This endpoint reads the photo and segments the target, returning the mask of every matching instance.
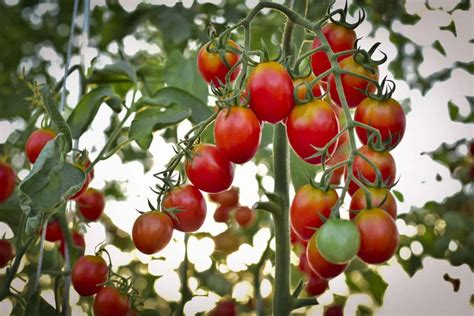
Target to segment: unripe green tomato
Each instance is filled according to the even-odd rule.
[[[338,264],[347,263],[357,255],[360,247],[360,235],[356,225],[352,221],[341,219],[329,219],[324,225],[319,228],[316,238],[317,246],[322,256],[331,263]]]

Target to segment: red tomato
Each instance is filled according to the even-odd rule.
[[[397,248],[399,237],[397,227],[393,219],[387,212],[380,208],[375,208],[368,210],[364,210],[359,213],[355,219],[355,224],[357,225],[361,238],[361,245],[358,255],[360,259],[369,264],[379,264],[385,262],[393,256]]]
[[[220,110],[215,123],[214,132],[215,142],[221,153],[231,161],[235,163],[241,164],[251,160],[257,151],[260,145],[261,135],[261,126],[259,121],[253,111],[248,108],[242,107],[230,107],[232,108]]]
[[[258,65],[251,74],[247,82],[247,90],[250,94],[250,99],[249,103],[250,107],[255,113],[259,120],[273,123],[277,123],[285,119],[291,111],[294,105],[293,93],[294,89],[292,79],[284,66],[276,62],[266,62]]]
[[[375,91],[375,85],[364,79],[347,74],[341,74],[341,77],[343,89],[348,105],[351,108],[357,107],[367,96],[363,93],[368,87],[368,91],[372,93]],[[357,74],[363,76],[370,78],[374,80],[378,80],[378,68],[375,73],[373,73],[355,61],[353,56],[346,58],[339,63],[340,67],[345,71],[349,71]],[[336,86],[334,73],[329,76],[328,86],[329,96],[334,103],[340,106],[342,105]]]
[[[308,84],[314,79],[315,79],[314,75],[311,75],[306,78],[301,78],[294,80],[294,88],[296,91],[296,95],[299,101],[301,102],[305,100],[310,101],[312,100],[312,98],[310,99],[308,95]],[[322,96],[321,89],[318,83],[315,83],[311,88],[312,93],[314,97],[318,97]]]
[[[306,284],[305,288],[308,295],[313,296],[318,296],[324,293],[328,288],[328,281],[320,277],[316,274],[314,273],[310,273],[308,282]]]
[[[238,314],[237,308],[234,301],[232,300],[222,300],[217,303],[217,304],[215,308],[208,314],[211,316],[234,316]]]
[[[87,191],[80,195],[76,200],[78,208],[83,217],[87,220],[91,221],[95,221],[101,216],[105,206],[105,199],[103,193],[90,187]]]
[[[12,247],[10,241],[4,239],[0,239],[0,268],[4,268],[8,263],[14,256]]]
[[[304,240],[309,240],[317,229],[323,224],[321,217],[329,218],[332,208],[336,203],[338,199],[338,195],[334,189],[329,189],[326,193],[322,190],[315,188],[311,184],[307,184],[298,189],[292,202],[290,210],[290,220],[292,228],[298,237]]]
[[[103,286],[102,284],[106,282],[108,277],[108,266],[104,259],[99,256],[87,255],[79,258],[73,266],[71,274],[72,284],[75,290],[82,296],[89,296],[97,293]]]
[[[244,206],[240,206],[235,209],[235,218],[241,227],[248,227],[252,225],[255,219],[255,211],[248,207]]]
[[[227,222],[229,219],[230,212],[236,207],[234,206],[228,206],[220,205],[216,210],[213,217],[216,222],[223,223]]]
[[[332,305],[327,308],[324,313],[324,316],[343,316],[343,306],[339,305]]]
[[[30,135],[26,143],[25,149],[26,155],[28,159],[31,163],[35,162],[43,148],[49,141],[55,138],[56,133],[49,129],[43,128],[35,131]]]
[[[83,235],[79,232],[73,231],[72,233],[72,237],[75,249],[79,248],[78,252],[82,255],[84,253],[86,245],[85,242]],[[66,243],[63,237],[61,235],[60,244],[60,251],[63,257],[65,256],[65,251]],[[68,255],[71,256],[71,254]]]
[[[208,144],[199,144],[194,147],[193,152],[193,158],[185,162],[185,168],[188,179],[199,189],[206,192],[216,193],[228,189],[232,183],[234,175],[234,168],[232,164],[222,153],[216,146]]]
[[[0,203],[8,199],[13,193],[15,189],[16,183],[16,174],[12,167],[8,164],[3,162],[0,162]]]
[[[295,246],[299,244],[305,248],[303,249],[306,249],[307,243],[307,241],[302,239],[297,235],[292,227],[290,227],[290,241],[293,246]]]
[[[143,253],[148,254],[153,254],[165,248],[171,239],[173,231],[173,222],[167,214],[157,211],[151,211],[140,215],[135,221],[132,230],[132,238],[136,248]]]
[[[316,150],[311,146],[320,147],[324,147],[332,138],[336,136],[339,131],[339,125],[338,120],[335,114],[332,110],[329,104],[321,100],[314,100],[305,104],[296,106],[291,112],[286,122],[286,129],[288,138],[291,146],[297,155],[306,162],[313,164],[320,164],[322,160],[321,156],[309,159],[306,159],[315,154]],[[337,141],[329,147],[328,154],[332,155],[336,149]]]
[[[200,73],[204,80],[208,83],[213,83],[217,87],[219,87],[221,81],[224,85],[226,82],[226,76],[230,69],[225,64],[218,52],[212,53],[207,51],[210,44],[209,42],[200,48],[197,59],[198,67]],[[230,67],[234,66],[239,60],[240,58],[239,54],[230,51],[226,51],[225,58],[227,62]],[[231,81],[235,80],[240,70],[240,66],[231,74],[230,79]],[[239,50],[239,45],[232,40],[228,40],[227,45],[232,47]],[[211,50],[215,45],[211,45]]]
[[[128,299],[127,295],[123,294],[117,289],[111,286],[106,286],[99,290],[97,294],[94,299],[93,306],[94,316],[127,316],[130,307],[130,303]]]
[[[371,202],[373,208],[379,208],[383,209],[388,212],[393,219],[396,220],[397,212],[397,205],[394,197],[388,189],[383,188],[367,187],[368,191],[370,192]],[[365,191],[361,188],[359,188],[352,197],[350,205],[350,212],[349,210],[350,219],[354,219],[360,211],[368,208]]]
[[[217,193],[209,193],[209,198],[210,200],[219,204],[222,206],[236,206],[239,202],[239,188],[233,186],[228,190]]]
[[[352,49],[357,38],[354,30],[345,27],[345,26],[332,23],[328,23],[322,27],[321,31],[328,42],[333,52],[336,53]],[[311,66],[314,74],[318,76],[330,69],[331,65],[327,55],[324,51],[319,51],[311,56]],[[320,38],[316,37],[315,38],[312,45],[312,49],[316,48],[321,46]],[[348,57],[348,55],[342,55],[338,57],[338,61]],[[320,80],[322,81],[326,81],[327,77]]]
[[[174,218],[172,218],[174,224],[174,228],[183,232],[193,232],[199,229],[202,225],[205,219],[207,211],[206,203],[200,191],[192,185],[184,185],[174,188],[168,192],[163,201],[163,207],[169,209],[176,209],[181,211],[174,213]]]
[[[324,279],[330,279],[335,277],[342,273],[347,267],[347,264],[334,264],[329,262],[320,255],[316,242],[316,238],[317,232],[312,237],[309,242],[306,250],[307,258],[309,265],[313,271],[319,276]]]
[[[381,173],[384,185],[389,187],[394,184],[396,175],[396,167],[395,162],[392,156],[388,151],[380,152],[371,149],[367,146],[363,146],[358,150],[377,166]],[[368,162],[359,156],[356,156],[353,163],[353,175],[358,179],[362,181],[367,180],[370,182],[375,182],[376,178],[376,172]],[[356,192],[359,186],[351,180],[348,191],[351,196]],[[346,177],[347,175],[347,169],[346,171]]]
[[[59,241],[64,238],[63,237],[62,231],[59,222],[56,220],[52,220],[54,221],[49,222],[46,229],[45,239],[48,241],[53,242]]]
[[[301,272],[309,275],[313,273],[313,272],[308,262],[306,252],[302,252],[300,256],[299,261],[298,267]]]
[[[393,99],[380,101],[369,98],[365,98],[358,106],[355,113],[354,120],[373,127],[379,130],[382,139],[382,143],[390,150],[396,147],[403,137],[406,125],[406,119],[403,109],[399,103]],[[368,137],[371,133],[367,130],[360,127],[356,127],[356,131],[359,139],[364,145],[368,145]],[[371,144],[376,144],[378,140],[377,135],[371,138]]]

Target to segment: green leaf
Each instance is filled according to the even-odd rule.
[[[385,291],[388,285],[387,284],[379,274],[369,268],[362,273],[364,278],[365,278],[368,283],[368,288],[370,293],[371,293],[375,300],[378,305],[382,305],[383,303],[383,297],[385,293]]]
[[[403,194],[399,191],[395,190],[392,190],[393,195],[397,198],[398,201],[403,202],[404,202],[404,198]]]
[[[432,45],[433,48],[435,49],[444,56],[446,56],[446,52],[444,48],[440,42],[438,41],[440,40],[436,40]]]
[[[11,228],[16,236],[19,225],[21,214],[22,214],[18,198],[15,192],[10,198],[0,204],[0,222],[4,222]],[[0,233],[0,238],[2,237]]]
[[[88,80],[88,83],[96,83],[100,84],[109,83],[124,82],[137,83],[137,77],[135,68],[129,63],[125,61],[117,61],[119,62],[107,66],[102,69],[94,69]]]
[[[309,178],[314,178],[316,174],[319,169],[319,167],[310,164],[305,162],[295,154],[293,150],[290,150],[290,157],[291,179],[292,183],[295,189],[295,191],[302,186],[309,183]]]
[[[28,302],[25,310],[24,315],[33,316],[56,316],[60,314],[53,307],[40,296],[40,292],[36,292],[31,298]]]
[[[474,121],[474,97],[465,97],[468,101],[470,109],[470,113],[465,116],[463,116],[459,113],[460,111],[458,106],[452,102],[450,100],[448,103],[448,107],[449,111],[450,119],[457,122],[466,123],[473,123]]]
[[[457,33],[455,23],[453,19],[451,22],[451,23],[445,26],[442,26],[438,28],[441,30],[445,30],[450,32],[456,37],[457,37]]]

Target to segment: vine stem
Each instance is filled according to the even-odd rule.
[[[65,214],[65,210],[60,210],[58,213],[57,218],[61,228],[66,244],[64,255],[66,268],[64,280],[64,287],[63,300],[62,315],[70,315],[69,296],[69,291],[71,283],[71,278],[70,274],[71,270],[71,259],[73,256],[73,241],[71,233],[68,227],[67,220]]]
[[[189,234],[185,234],[184,241],[184,250],[185,248],[184,259],[180,270],[180,274],[181,288],[182,298],[176,314],[177,316],[181,316],[184,315],[184,307],[187,302],[191,298],[190,295],[191,294],[189,289],[188,282],[188,269],[189,265],[188,252],[188,246]]]

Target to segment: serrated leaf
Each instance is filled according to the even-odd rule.
[[[437,40],[432,44],[432,47],[444,56],[446,56],[446,52],[444,48],[440,42],[441,41]]]
[[[396,190],[392,190],[393,195],[395,196],[398,201],[403,203],[404,201],[404,196],[401,192]]]
[[[438,27],[440,28],[438,29],[443,30],[451,32],[455,37],[457,37],[457,33],[455,23],[453,19],[451,22],[451,23],[445,26]]]

